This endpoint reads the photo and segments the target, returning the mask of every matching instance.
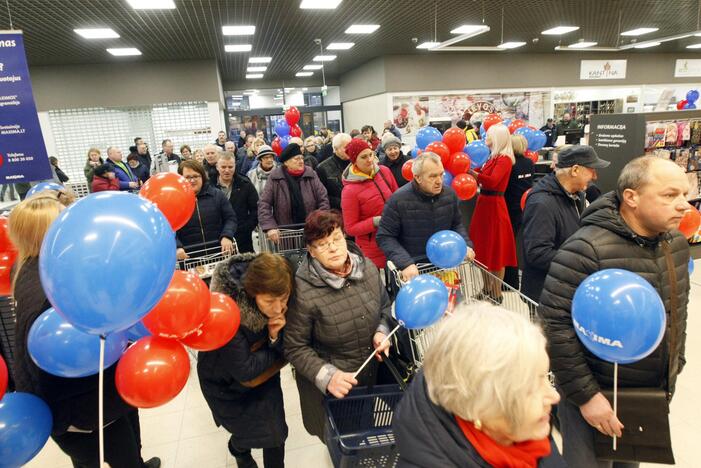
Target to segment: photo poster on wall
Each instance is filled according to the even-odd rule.
[[[0,184],[27,182],[53,178],[34,100],[23,42],[23,34],[19,31],[0,31]]]

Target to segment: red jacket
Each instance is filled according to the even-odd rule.
[[[373,179],[365,178],[350,172],[353,165],[349,165],[343,173],[342,210],[345,229],[348,235],[354,236],[356,243],[366,257],[370,258],[378,268],[384,268],[386,263],[386,257],[376,242],[377,227],[373,224],[373,217],[381,216],[385,203],[398,188],[396,181],[389,168],[385,166],[379,166],[379,171]]]
[[[119,191],[120,189],[119,180],[115,178],[113,179],[109,179],[102,177],[98,176],[94,176],[91,187],[93,193],[97,192],[113,190]]]

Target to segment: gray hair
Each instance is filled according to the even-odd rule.
[[[416,158],[413,163],[412,168],[412,172],[414,176],[418,176],[422,174],[423,168],[425,161],[429,160],[441,166],[442,168],[442,162],[440,157],[436,153],[430,152],[424,152]]]
[[[618,178],[616,191],[621,200],[623,196],[623,193],[626,189],[639,190],[650,182],[652,173],[651,166],[657,161],[663,161],[678,167],[672,161],[659,158],[655,156],[643,156],[634,159],[627,163],[621,172]]]
[[[334,150],[334,151],[340,148],[350,142],[352,139],[350,135],[346,133],[338,133],[333,137],[332,142],[332,146]]]
[[[117,147],[115,146],[109,146],[106,150],[106,154],[109,156],[111,152],[117,150],[115,151],[119,151],[121,150]]]
[[[219,153],[219,156],[218,161],[227,160],[234,160],[235,163],[236,157],[233,152],[227,151],[223,151]]]
[[[203,147],[203,151],[205,151],[205,152],[209,149],[214,149],[218,152],[220,152],[223,150],[217,145],[216,145],[209,143],[211,144],[207,144]]]
[[[429,397],[433,403],[467,421],[490,420],[504,417],[514,431],[521,426],[526,416],[528,395],[543,384],[540,378],[542,359],[547,359],[545,338],[541,329],[522,315],[502,308],[485,304],[477,305],[462,304],[456,308],[452,316],[443,320],[425,356],[424,371]]]

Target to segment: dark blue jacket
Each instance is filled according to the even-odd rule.
[[[253,252],[252,233],[258,225],[257,207],[259,196],[252,182],[245,176],[236,173],[232,182],[232,189],[229,200],[233,209],[236,214],[237,224],[237,228],[235,232],[235,236],[239,253],[248,252]],[[218,190],[223,188],[219,185],[217,185]]]
[[[132,172],[130,168],[126,162],[122,160],[123,167],[126,167],[126,172],[121,165],[114,164],[114,161],[107,159],[105,163],[107,165],[109,165],[119,181],[120,190],[124,191],[133,190],[137,189],[131,189],[129,185],[130,182],[138,182],[137,178]]]
[[[210,184],[205,182],[196,199],[196,206],[190,219],[176,234],[177,247],[193,250],[200,250],[204,248],[213,246],[223,238],[234,239],[237,226],[236,215],[231,204],[223,192]]]
[[[144,165],[145,164],[140,163],[136,168],[129,167],[133,175],[144,184],[150,177],[149,168]]]
[[[458,207],[458,199],[452,188],[445,186],[440,194],[433,196],[422,193],[414,181],[403,186],[394,193],[385,204],[376,238],[379,247],[385,254],[388,260],[392,261],[398,268],[403,269],[412,264],[426,255],[426,244],[431,235],[442,230],[453,230],[460,234],[466,241],[468,246],[472,247],[472,243],[469,238]]]
[[[577,202],[569,195],[556,178],[555,173],[551,173],[543,178],[535,185],[527,198],[522,223],[523,267],[521,292],[533,300],[538,302],[551,263],[561,245],[573,234],[578,230],[581,216],[585,206],[584,194],[580,192]]]

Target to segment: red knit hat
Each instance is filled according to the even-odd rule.
[[[368,149],[372,149],[369,143],[365,140],[358,138],[354,138],[346,145],[345,151],[352,163],[355,163],[358,156],[363,150]]]

